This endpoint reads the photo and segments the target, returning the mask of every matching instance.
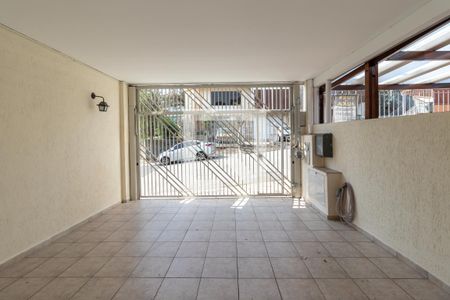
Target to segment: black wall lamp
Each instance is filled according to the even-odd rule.
[[[97,104],[98,108],[100,112],[105,112],[107,111],[109,106],[107,102],[105,101],[104,97],[96,95],[93,91],[91,94],[91,98],[95,100],[96,98],[100,98],[103,100]]]

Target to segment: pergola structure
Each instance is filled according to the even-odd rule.
[[[450,88],[450,16],[446,19],[404,41],[331,81],[331,91],[364,91],[365,110],[364,115],[365,119],[378,118],[379,114],[379,90],[425,90],[446,89]]]

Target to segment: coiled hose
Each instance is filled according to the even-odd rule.
[[[354,220],[355,206],[354,192],[352,187],[349,183],[345,183],[342,187],[338,189],[336,196],[337,200],[336,201],[336,207],[337,213],[341,220],[347,223],[351,223]]]

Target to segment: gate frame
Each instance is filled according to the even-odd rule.
[[[295,186],[301,178],[297,178],[297,167],[300,163],[298,158],[294,156],[294,142],[300,140],[301,130],[296,128],[295,116],[300,109],[299,101],[306,101],[299,93],[300,86],[306,87],[304,81],[287,81],[285,82],[242,82],[204,83],[170,83],[148,84],[135,84],[129,85],[128,95],[129,107],[129,123],[130,177],[130,194],[131,200],[149,199],[166,199],[171,198],[176,199],[180,199],[193,196],[165,196],[143,197],[141,193],[140,166],[139,152],[138,119],[137,117],[138,113],[137,108],[138,102],[139,90],[146,89],[206,88],[235,87],[255,87],[259,88],[270,87],[291,87],[290,107],[289,113],[290,115],[291,139],[290,163],[291,161],[291,195],[271,194],[266,194],[248,195],[248,197],[262,196],[266,197],[296,197]],[[234,198],[243,196],[229,195],[195,195],[194,198]]]

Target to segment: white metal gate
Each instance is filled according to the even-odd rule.
[[[141,197],[182,196],[212,196],[274,194],[287,195],[291,193],[291,140],[290,114],[292,99],[292,86],[288,85],[196,86],[185,86],[141,87],[137,89],[137,116],[139,171],[140,175],[139,188]]]

